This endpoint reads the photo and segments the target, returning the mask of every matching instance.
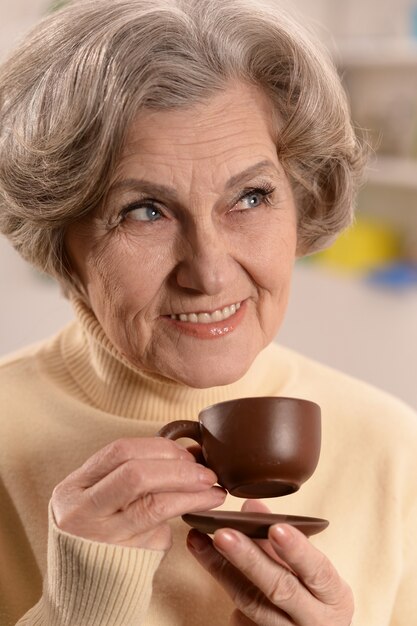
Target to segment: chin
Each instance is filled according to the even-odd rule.
[[[237,382],[243,376],[224,376],[216,374],[212,376],[200,376],[196,375],[191,377],[176,377],[176,381],[185,385],[192,388],[199,389],[208,389],[208,388],[224,386]]]
[[[209,361],[200,366],[196,366],[190,370],[186,370],[181,373],[178,369],[168,376],[178,382],[193,388],[202,389],[232,384],[240,380],[248,371],[253,361],[253,359],[245,363],[234,363],[230,366],[219,367],[218,361],[210,367]]]

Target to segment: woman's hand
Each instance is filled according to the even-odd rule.
[[[255,542],[237,531],[226,529],[216,531],[213,541],[194,530],[189,533],[188,544],[191,551],[203,567],[216,578],[233,600],[237,608],[231,618],[231,626],[350,626],[353,614],[353,597],[350,588],[340,577],[328,559],[314,547],[303,534],[290,526],[281,524],[270,527],[268,540]],[[247,511],[269,511],[262,503],[248,500],[243,507]]]
[[[56,522],[59,528],[69,533],[88,539],[120,545],[167,550],[171,545],[171,533],[168,520],[188,512],[210,509],[218,506],[225,500],[225,492],[222,488],[213,486],[217,479],[212,471],[196,462],[195,456],[175,442],[160,437],[150,438],[133,438],[119,439],[100,450],[54,488],[51,503]]]

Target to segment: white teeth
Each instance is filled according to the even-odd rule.
[[[212,313],[192,313],[188,314],[182,313],[177,315],[173,314],[169,317],[174,320],[179,320],[184,322],[199,323],[207,324],[224,320],[235,314],[237,310],[239,310],[241,304],[240,302],[215,311]]]
[[[215,310],[211,315],[212,321],[213,321],[217,322],[222,320],[223,318],[222,312],[219,310]]]
[[[198,319],[198,323],[210,323],[211,321],[211,315],[207,313],[199,313],[197,317]]]

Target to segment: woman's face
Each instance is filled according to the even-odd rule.
[[[296,248],[296,209],[290,185],[278,159],[270,122],[270,105],[264,96],[253,88],[237,84],[202,104],[189,109],[141,113],[131,131],[107,202],[98,212],[69,229],[66,242],[73,268],[82,283],[89,303],[109,339],[135,367],[200,388],[227,384],[237,380],[246,372],[258,354],[276,336],[286,309]]]

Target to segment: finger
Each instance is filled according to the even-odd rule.
[[[87,460],[81,467],[71,474],[71,480],[80,488],[86,488],[96,483],[120,465],[131,459],[183,459],[191,462],[195,461],[193,455],[174,441],[158,437],[150,438],[121,438],[109,444],[100,450]]]
[[[229,562],[235,567],[264,594],[271,604],[285,612],[300,626],[308,626],[312,624],[321,623],[319,618],[322,611],[320,604],[307,590],[299,578],[287,569],[271,559],[257,544],[243,534],[231,529],[220,529],[214,535],[214,545]],[[247,616],[254,618],[245,609],[237,605]]]
[[[187,446],[187,451],[189,451],[194,457],[197,462],[203,465],[207,465],[203,455],[201,446],[199,444],[195,444],[193,445]]]
[[[85,490],[83,497],[91,506],[95,513],[103,516],[107,516],[121,509],[125,509],[133,502],[144,495],[160,492],[197,492],[201,490],[207,490],[217,482],[217,478],[213,471],[196,463],[185,460],[177,460],[131,459],[119,466],[101,480]]]
[[[303,582],[306,588],[320,601],[328,605],[338,605],[343,597],[350,593],[349,587],[341,578],[328,558],[316,548],[309,541],[303,534],[287,524],[280,524],[271,527],[269,531],[269,538],[274,549],[280,558],[287,562],[292,569]]]
[[[265,596],[244,574],[221,555],[213,546],[211,539],[206,535],[202,534],[195,530],[191,530],[187,539],[187,545],[193,555],[198,561],[221,585],[237,607],[238,611],[234,617],[236,626],[241,623],[236,622],[237,616],[242,614],[255,623],[264,626],[294,626],[294,623],[285,612],[272,604]],[[242,624],[252,624],[247,621]]]
[[[255,540],[256,544],[261,547],[264,552],[272,559],[284,567],[291,571],[292,571],[288,564],[281,558],[278,555],[272,546],[270,541],[267,539],[263,540]],[[270,509],[261,501],[257,500],[247,500],[243,503],[241,511],[248,512],[270,513]]]
[[[237,609],[237,610],[233,611],[229,624],[229,626],[257,626],[257,624],[252,620],[245,616],[241,611]]]
[[[132,534],[144,533],[156,527],[169,520],[182,515],[188,512],[195,512],[215,508],[224,502],[226,496],[226,492],[223,488],[215,486],[207,491],[191,493],[150,493],[145,497],[139,499],[133,503],[125,510],[113,516],[116,522],[123,525],[130,530]]]
[[[245,501],[240,509],[244,512],[252,512],[267,513],[271,513],[270,509],[261,501],[259,500],[251,499]]]

